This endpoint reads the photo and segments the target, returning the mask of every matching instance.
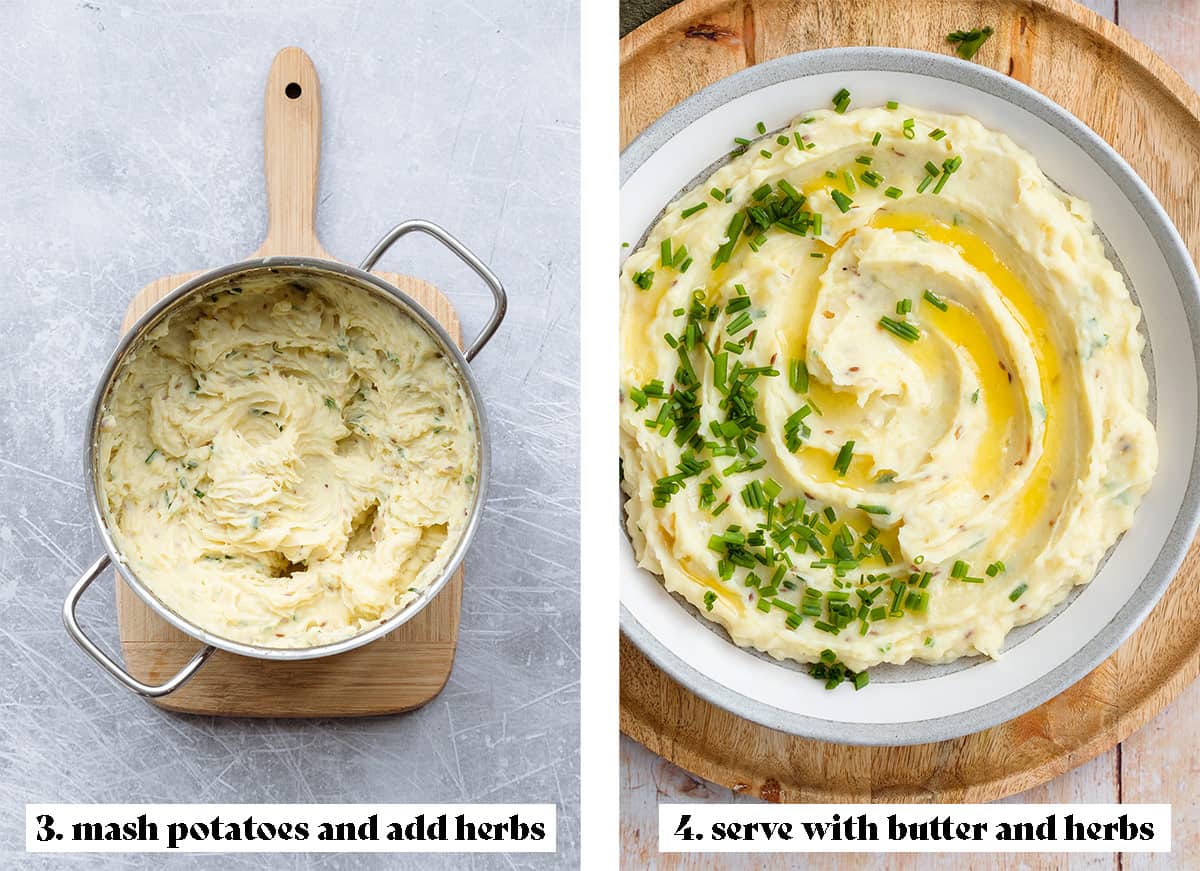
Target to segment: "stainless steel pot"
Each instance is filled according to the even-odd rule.
[[[445,230],[427,221],[411,220],[398,225],[384,236],[357,268],[328,260],[309,257],[270,256],[236,263],[204,273],[180,286],[149,309],[124,336],[108,362],[94,394],[87,431],[85,478],[89,500],[106,551],[71,588],[64,605],[63,618],[69,635],[119,683],[146,697],[162,697],[181,687],[217,649],[265,660],[298,660],[332,656],[375,641],[416,616],[450,580],[462,560],[477,528],[489,481],[490,455],[487,422],[477,385],[468,364],[493,336],[507,310],[506,294],[499,280],[484,263]],[[250,645],[215,636],[167,607],[134,573],[113,541],[99,496],[97,442],[102,410],[118,369],[132,348],[164,318],[200,295],[265,272],[280,274],[281,279],[312,277],[333,278],[357,287],[396,306],[419,323],[440,347],[459,375],[475,418],[478,463],[477,486],[465,528],[441,575],[407,606],[380,625],[339,642],[306,648],[272,648]],[[90,639],[80,627],[75,610],[83,593],[111,563],[132,589],[159,616],[203,645],[181,670],[163,684],[151,685],[138,680]],[[494,296],[494,309],[482,330],[462,353],[432,315],[399,289],[368,271],[399,238],[411,232],[426,233],[442,243],[483,280]]]

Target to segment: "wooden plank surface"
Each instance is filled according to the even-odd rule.
[[[434,698],[449,678],[456,647],[461,603],[462,569],[424,609],[392,633],[368,645],[334,657],[292,662],[267,662],[218,651],[183,688],[154,702],[162,707],[179,712],[239,716],[315,717],[376,715],[411,710]],[[268,74],[264,108],[264,156],[269,222],[265,240],[254,256],[303,255],[332,260],[315,234],[315,216],[321,121],[319,80],[311,59],[298,48],[286,48],[277,55]],[[143,682],[160,683],[173,676],[198,649],[199,643],[161,619],[117,576],[116,585],[118,620],[125,664]],[[437,319],[461,346],[460,324],[451,303],[433,286],[408,276],[378,272],[379,276],[403,290]],[[123,326],[126,331],[155,302],[199,272],[157,278],[140,291],[130,303]]]
[[[1200,867],[1200,756],[1194,749],[1193,731],[1200,722],[1200,682],[1188,686],[1172,705],[1122,743],[1052,780],[1005,800],[1037,802],[1170,801],[1174,807],[1172,855],[1114,854],[972,857],[971,868],[1074,869],[1144,868],[1151,869]],[[759,797],[738,793],[690,774],[622,735],[621,744],[621,823],[626,867],[690,868],[796,868],[796,861],[772,856],[720,857],[729,861],[713,861],[716,856],[657,855],[657,803],[665,801],[760,801]],[[1147,44],[1183,75],[1192,88],[1200,89],[1200,53],[1194,46],[1200,31],[1200,2],[1185,0],[1091,0],[1084,4]],[[960,857],[910,856],[886,857],[806,857],[804,867],[819,869],[897,868],[936,869],[965,867]],[[1199,198],[1187,193],[1190,212]]]

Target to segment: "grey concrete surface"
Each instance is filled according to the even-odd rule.
[[[619,32],[622,37],[656,15],[677,4],[681,0],[620,0],[620,23]]]
[[[578,21],[575,0],[514,0],[484,3],[296,2],[124,3],[0,2],[0,568],[0,868],[550,868],[578,864],[579,735],[578,524]],[[391,223],[417,216],[441,222],[485,258],[510,288],[509,319],[475,364],[493,427],[495,468],[491,498],[469,557],[458,656],[448,687],[431,705],[408,715],[354,721],[233,720],[168,715],[116,686],[69,641],[58,618],[62,596],[101,549],[82,492],[83,420],[91,392],[132,293],[158,275],[220,265],[250,254],[266,228],[260,146],[264,78],[277,49],[299,44],[313,56],[323,84],[324,128],[318,221],[321,238],[335,256],[357,262]],[[420,800],[558,803],[558,856],[120,856],[31,857],[22,853],[25,802],[399,802]],[[484,323],[490,298],[462,267],[424,241],[414,241],[380,265],[432,280],[458,305],[468,337]],[[111,583],[93,588],[82,614],[86,624],[112,647],[117,642]]]

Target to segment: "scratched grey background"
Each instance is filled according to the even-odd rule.
[[[23,852],[25,802],[294,802],[517,801],[557,803],[559,856],[225,856],[219,868],[546,868],[578,865],[579,741],[578,442],[578,19],[575,0],[394,2],[26,3],[0,2],[0,486],[0,868],[213,867],[214,859],[195,856],[26,856]],[[318,230],[333,255],[356,262],[391,224],[411,216],[437,220],[481,254],[510,289],[509,319],[474,363],[493,427],[495,473],[481,528],[468,559],[459,652],[448,687],[424,709],[407,715],[354,721],[259,721],[177,716],[162,712],[112,683],[66,636],[58,616],[65,591],[101,550],[81,489],[84,410],[134,291],[156,276],[229,263],[256,249],[266,226],[261,156],[261,109],[266,72],[276,51],[291,43],[308,50],[321,76],[324,116]],[[449,292],[471,337],[487,318],[490,297],[461,266],[421,239],[386,257],[381,267],[422,276]],[[87,627],[115,646],[114,594],[107,579],[92,589],[82,613]]]

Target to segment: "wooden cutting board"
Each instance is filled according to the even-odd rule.
[[[1151,187],[1176,224],[1194,259],[1200,251],[1200,200],[1195,187],[1195,167],[1200,164],[1200,99],[1170,67],[1128,34],[1071,0],[976,2],[905,0],[685,0],[621,40],[620,132],[623,147],[671,107],[712,82],[761,61],[806,50],[834,46],[879,45],[947,52],[946,33],[990,24],[997,31],[975,60],[1031,85],[1079,117],[1116,148]],[[664,675],[623,636],[621,640],[621,729],[671,762],[712,781],[774,801],[831,802],[887,801],[964,802],[989,801],[1033,787],[1109,749],[1152,718],[1200,672],[1200,544],[1194,543],[1177,577],[1141,628],[1110,658],[1073,687],[1029,713],[1003,725],[952,741],[898,748],[850,747],[797,738],[748,722],[702,700]]]
[[[294,662],[269,662],[217,651],[183,688],[154,702],[161,706],[179,712],[238,716],[319,717],[387,714],[418,708],[438,694],[449,677],[455,653],[461,603],[462,575],[461,568],[438,596],[415,617],[382,639],[338,656]],[[304,255],[333,260],[315,235],[315,215],[321,120],[319,83],[314,65],[303,51],[295,47],[283,49],[275,58],[267,79],[264,119],[264,152],[269,218],[266,240],[252,256]],[[119,629],[126,667],[143,682],[160,683],[176,673],[201,645],[157,616],[118,576],[116,590]],[[461,346],[461,328],[452,306],[436,288],[419,280],[393,273],[375,272],[427,308]],[[123,326],[126,331],[155,302],[200,271],[157,278],[138,293],[127,310]]]

